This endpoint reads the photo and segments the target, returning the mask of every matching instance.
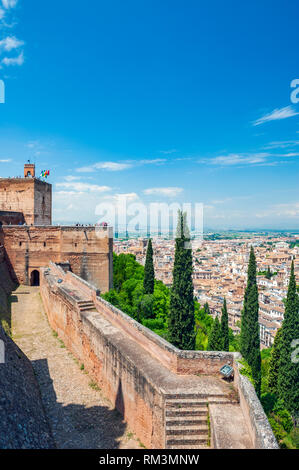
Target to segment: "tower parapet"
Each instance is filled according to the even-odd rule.
[[[34,178],[35,176],[35,164],[28,163],[24,165],[24,177],[27,178]]]

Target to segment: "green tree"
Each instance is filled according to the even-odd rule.
[[[292,357],[292,353],[296,347],[296,342],[299,338],[299,304],[298,295],[296,291],[296,281],[294,271],[294,262],[292,262],[291,268],[291,272],[286,303],[284,318],[282,326],[280,356],[278,379],[278,390],[279,396],[284,402],[286,408],[293,414],[299,414],[299,362],[296,361],[297,358]]]
[[[259,326],[258,317],[259,313],[258,294],[258,290],[256,280],[256,261],[253,247],[251,247],[248,269],[248,273],[247,286],[245,291],[243,309],[241,319],[241,353],[250,366],[252,371],[252,374],[255,385],[256,392],[260,397],[261,385],[261,364],[260,345]]]
[[[222,349],[221,327],[221,326],[217,316],[216,317],[208,339],[208,345],[207,349],[210,351],[221,351]]]
[[[226,300],[224,297],[223,309],[222,307],[221,326],[221,331],[222,349],[224,351],[229,351],[229,335],[228,316]]]
[[[277,389],[278,382],[279,368],[281,349],[281,342],[282,328],[280,328],[277,332],[274,341],[273,348],[271,354],[270,364],[269,366],[268,385],[270,392],[274,393],[276,394],[278,390]]]
[[[209,315],[211,314],[209,307],[209,304],[206,302],[204,305],[204,309],[206,314]]]
[[[152,243],[151,239],[149,239],[147,247],[146,259],[145,263],[144,274],[144,284],[143,282],[145,294],[153,294],[154,291],[155,277],[153,259],[153,252]]]
[[[188,350],[194,350],[195,346],[195,326],[194,303],[192,273],[193,269],[192,264],[192,252],[189,233],[186,220],[186,214],[179,210],[178,217],[178,224],[175,245],[175,256],[173,272],[173,282],[170,297],[170,309],[168,321],[169,331],[169,339],[172,344],[181,349]]]
[[[265,277],[270,280],[272,276],[269,265],[265,276]]]

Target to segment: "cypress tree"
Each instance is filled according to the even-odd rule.
[[[222,349],[221,327],[221,326],[217,316],[216,317],[208,339],[208,345],[207,349],[210,351],[221,351]]]
[[[268,269],[266,273],[265,277],[270,280],[272,276],[269,265],[268,268]]]
[[[229,335],[228,316],[226,300],[224,297],[223,309],[222,307],[221,326],[221,331],[222,349],[224,351],[229,351]]]
[[[204,304],[204,308],[205,314],[210,315],[211,313],[210,314],[209,304],[207,302]]]
[[[282,326],[280,356],[278,378],[278,391],[279,397],[283,400],[287,410],[294,415],[299,413],[299,364],[298,359],[294,357],[295,350],[298,346],[295,341],[299,339],[299,304],[298,295],[296,291],[296,281],[294,271],[294,262],[292,262],[291,271],[284,317]]]
[[[247,286],[245,291],[243,309],[241,319],[241,353],[250,366],[251,368],[257,394],[260,395],[261,381],[261,366],[260,343],[259,328],[258,317],[259,313],[258,294],[258,290],[256,280],[256,261],[253,247],[251,247],[248,269],[248,273]]]
[[[143,285],[144,285],[145,294],[153,294],[154,290],[154,285],[155,277],[153,259],[153,252],[152,243],[151,239],[149,239],[147,247],[146,259],[145,263],[144,276],[144,281]]]
[[[175,256],[173,272],[173,282],[170,297],[170,306],[168,322],[169,332],[169,339],[172,344],[181,349],[188,350],[194,350],[195,346],[195,326],[194,303],[192,273],[193,269],[192,264],[192,252],[189,233],[186,220],[186,214],[179,210],[178,217],[178,223],[175,244]]]
[[[280,356],[281,352],[281,340],[282,328],[280,328],[277,332],[275,337],[269,365],[268,386],[270,391],[273,393],[277,394],[277,389],[279,369]]]

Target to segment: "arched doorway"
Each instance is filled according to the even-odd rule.
[[[34,270],[31,272],[30,285],[33,286],[39,286],[40,284],[40,274],[38,270]]]

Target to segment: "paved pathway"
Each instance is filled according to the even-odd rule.
[[[133,434],[129,431],[120,414],[102,394],[95,384],[85,372],[83,368],[67,350],[59,339],[53,333],[48,323],[42,304],[38,287],[20,286],[12,295],[12,326],[13,338],[18,345],[31,361],[40,387],[43,403],[57,448],[104,449],[118,448],[123,449],[140,448],[140,444]]]

